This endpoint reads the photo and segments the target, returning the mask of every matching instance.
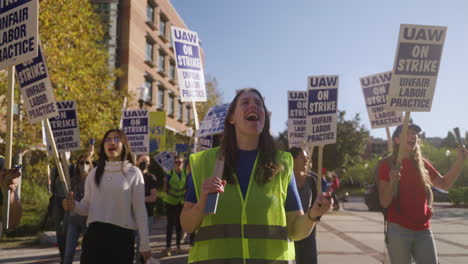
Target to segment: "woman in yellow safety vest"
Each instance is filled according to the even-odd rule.
[[[310,209],[305,207],[306,213],[304,215],[293,174],[293,160],[290,154],[277,150],[270,132],[270,119],[262,95],[255,89],[248,88],[239,91],[231,103],[224,124],[224,134],[221,146],[191,155],[190,160],[192,177],[189,177],[188,188],[181,219],[182,228],[188,232],[196,232],[195,241],[189,253],[189,263],[204,264],[213,263],[248,264],[263,263],[275,263],[279,264],[294,263],[294,245],[291,240],[301,240],[309,235],[321,215],[331,208],[331,200],[325,195],[321,195]],[[209,193],[219,193],[216,214],[205,215],[204,210]],[[221,178],[212,176],[217,159],[225,161]]]

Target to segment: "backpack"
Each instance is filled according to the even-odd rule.
[[[384,216],[385,220],[386,218],[387,208],[383,208],[380,203],[378,186],[379,180],[378,170],[382,163],[383,162],[389,161],[391,156],[387,156],[387,157],[381,159],[377,164],[373,172],[374,182],[368,186],[368,188],[364,196],[365,202],[365,203],[368,207],[369,211],[374,211],[381,212]]]

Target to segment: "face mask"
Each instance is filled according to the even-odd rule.
[[[87,174],[88,174],[88,173],[90,169],[90,165],[88,164],[79,164],[78,166],[79,170],[82,175]]]
[[[140,170],[143,171],[147,170],[149,166],[149,163],[145,161],[141,162],[140,161],[139,166]]]

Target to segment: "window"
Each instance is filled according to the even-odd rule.
[[[150,62],[154,61],[153,60],[153,44],[150,39],[147,38],[146,43],[146,48],[145,61]]]
[[[164,51],[163,50],[159,50],[158,67],[158,72],[165,72],[165,57],[166,55]]]
[[[154,20],[154,11],[155,5],[154,7],[153,1],[149,0],[147,2],[147,19],[146,17],[147,22],[153,22]]]
[[[186,107],[186,121],[185,119],[186,124],[190,124],[191,119],[190,121],[191,114],[190,113],[191,109],[190,105],[187,104]]]
[[[165,90],[163,86],[161,85],[160,84],[158,88],[157,103],[157,108],[163,110],[164,108],[164,90]]]
[[[153,80],[151,79],[146,77],[145,79],[144,86],[145,90],[143,93],[141,98],[146,102],[152,103],[153,85]]]
[[[168,101],[168,112],[167,114],[171,116],[174,116],[174,96],[173,94],[169,94]]]
[[[166,27],[166,25],[167,19],[163,13],[160,14],[159,32],[160,36],[161,36],[165,37]]]
[[[169,80],[173,82],[174,84],[175,80],[175,62],[172,60],[170,60],[169,71]]]
[[[180,98],[178,101],[177,108],[177,120],[182,121],[183,111],[183,106],[181,100],[180,102]]]

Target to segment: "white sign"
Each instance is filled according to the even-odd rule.
[[[178,83],[180,91],[181,101],[184,102],[189,102],[193,101],[198,102],[205,102],[207,101],[201,52],[199,45],[198,33],[184,29],[171,26],[173,44],[176,60],[176,65],[178,76]]]
[[[307,100],[308,91],[288,91],[288,139],[289,147],[301,147],[303,142],[306,138],[306,126],[307,107],[308,103]]]
[[[394,110],[416,112],[426,112],[431,110],[432,104],[440,63],[447,27],[432,26],[410,25],[401,24],[400,28],[399,39],[393,70],[387,105],[388,109]]]
[[[27,115],[30,123],[35,123],[50,118],[58,116],[58,111],[55,97],[53,93],[53,89],[50,81],[46,64],[40,46],[38,46],[38,56],[30,60],[15,66],[16,74],[19,84]]]
[[[161,167],[165,172],[170,172],[174,167],[174,157],[173,153],[166,151],[164,151],[157,154],[153,157],[154,159]]]
[[[124,110],[122,118],[122,128],[129,142],[131,150],[134,154],[145,154],[149,153],[149,148],[148,117],[149,115],[147,110]]]
[[[79,150],[81,145],[80,142],[80,132],[76,108],[76,101],[57,101],[57,107],[59,111],[59,116],[54,118],[49,119],[53,134],[55,142],[58,152],[65,152],[70,151]],[[49,144],[48,148],[50,151],[51,147]]]
[[[398,111],[389,110],[385,108],[387,101],[387,97],[389,89],[392,73],[391,71],[360,78],[360,80],[367,108],[369,119],[371,124],[371,128],[381,128],[393,126],[397,126],[403,123],[403,117],[402,112]]]
[[[196,137],[201,137],[211,135],[220,134],[224,132],[224,126],[225,118],[228,112],[229,104],[223,104],[221,105],[216,105],[211,107],[208,111],[203,120],[200,124],[199,128],[196,132]]]
[[[8,1],[4,0],[0,2],[0,69],[4,69],[11,66],[30,60],[36,57],[38,53],[38,0],[12,0]]]
[[[308,79],[308,108],[306,125],[307,123],[307,135],[306,142],[310,145],[317,146],[336,143],[337,129],[337,104],[338,94],[339,78],[336,74],[329,76],[310,76]]]

